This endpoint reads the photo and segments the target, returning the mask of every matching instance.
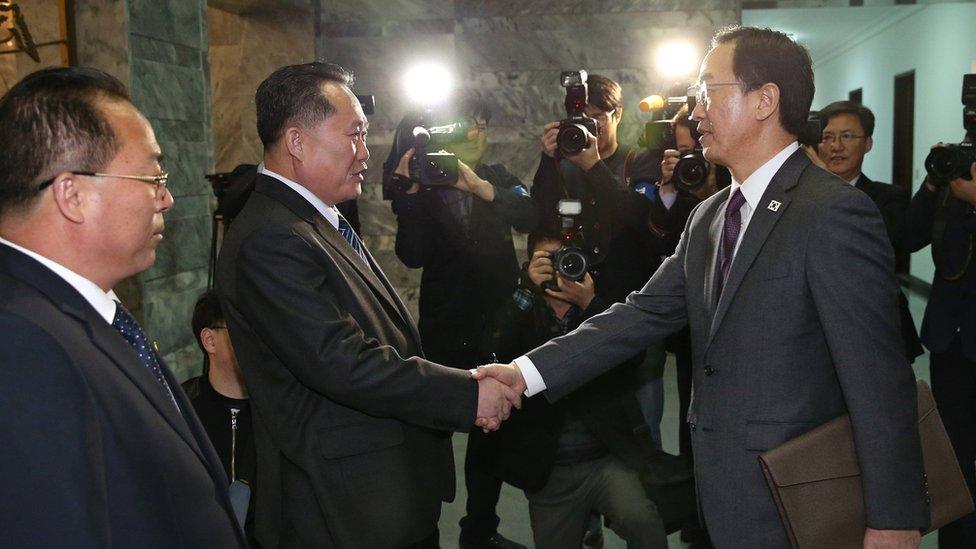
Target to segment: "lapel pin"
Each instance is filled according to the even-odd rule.
[[[781,204],[780,202],[772,199],[767,207],[770,211],[777,212]]]

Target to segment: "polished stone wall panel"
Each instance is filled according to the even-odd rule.
[[[459,88],[476,92],[492,109],[487,162],[502,162],[525,183],[530,185],[540,157],[540,137],[542,125],[564,117],[563,92],[558,81],[560,71],[582,68],[611,77],[623,86],[625,106],[619,133],[622,142],[635,143],[646,118],[637,110],[640,97],[665,91],[678,82],[658,76],[653,67],[652,51],[663,41],[678,38],[690,39],[704,53],[715,30],[740,19],[740,0],[704,0],[692,3],[682,0],[438,0],[434,2],[374,0],[323,2],[317,44],[319,57],[342,64],[356,73],[356,92],[376,95],[377,113],[370,117],[370,169],[359,204],[364,238],[415,313],[419,271],[405,269],[393,253],[396,225],[388,204],[380,199],[379,182],[382,162],[386,159],[395,126],[404,114],[415,107],[406,100],[401,76],[409,64],[427,58],[452,67]],[[516,237],[519,249],[524,249],[524,238]]]

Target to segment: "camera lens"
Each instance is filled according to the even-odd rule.
[[[564,278],[575,281],[582,280],[585,276],[587,265],[587,260],[582,251],[576,248],[566,248],[560,251],[557,260],[557,269],[560,275]]]
[[[937,184],[944,183],[953,178],[953,175],[958,171],[957,156],[951,148],[945,147],[937,147],[932,149],[926,158],[925,163],[925,167],[932,183]]]
[[[577,154],[586,148],[588,142],[586,128],[580,124],[565,124],[560,126],[557,136],[557,146],[561,154],[565,156]]]
[[[685,190],[693,190],[701,186],[705,181],[708,174],[709,166],[706,160],[699,154],[691,153],[680,158],[674,169],[675,179],[676,186]]]

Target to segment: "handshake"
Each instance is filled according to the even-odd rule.
[[[482,428],[485,433],[497,430],[500,426],[502,421],[508,419],[512,407],[521,408],[521,397],[527,387],[523,377],[517,365],[511,364],[489,364],[471,370],[471,376],[479,383],[477,416],[475,426]]]

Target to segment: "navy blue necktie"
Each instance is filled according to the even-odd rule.
[[[718,283],[719,295],[720,295],[728,278],[732,261],[734,256],[735,246],[738,240],[741,227],[741,207],[746,200],[739,189],[735,189],[728,203],[725,213],[725,219],[720,246],[720,263],[721,273]]]
[[[357,254],[369,265],[369,262],[365,253],[363,245],[357,234],[341,214],[338,214],[338,230],[342,236],[346,239]]]
[[[163,374],[161,365],[152,347],[152,343],[134,318],[124,307],[121,303],[116,302],[116,311],[112,325],[118,331],[134,350],[143,364],[152,374],[178,410],[179,408],[171,389]]]

